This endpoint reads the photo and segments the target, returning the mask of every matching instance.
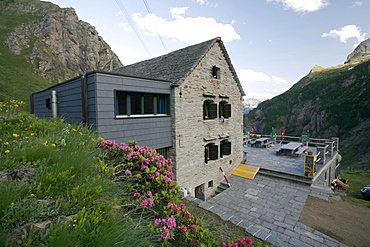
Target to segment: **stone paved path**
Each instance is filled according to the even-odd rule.
[[[269,241],[273,246],[298,246],[302,247],[309,246],[347,246],[338,241],[319,232],[299,222],[298,221],[308,195],[325,200],[328,200],[330,188],[322,187],[311,187],[279,179],[263,176],[257,174],[254,180],[244,178],[236,176],[231,176],[229,180],[232,186],[225,191],[205,202],[190,196],[186,198],[195,202],[201,207],[219,215],[222,219],[227,220],[246,229],[246,231],[258,238]]]

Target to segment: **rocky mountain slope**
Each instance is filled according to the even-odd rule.
[[[257,107],[259,103],[263,102],[265,100],[260,99],[250,98],[246,99],[244,99],[243,102],[243,107],[244,111],[243,109],[244,114],[246,114],[252,110],[253,109]]]
[[[84,73],[89,71],[96,70],[110,71],[115,68],[122,66],[121,62],[108,45],[98,33],[94,27],[83,21],[79,20],[74,8],[62,8],[49,2],[44,2],[37,0],[1,0],[0,5],[0,65],[3,71],[3,75],[0,79],[0,88],[11,81],[19,85],[10,75],[17,75],[16,71],[29,76],[42,77],[32,80],[21,83],[41,84],[43,88],[45,83],[54,84]],[[0,100],[3,100],[5,94],[0,94]],[[36,86],[35,89],[42,89]],[[6,73],[10,76],[5,77]]]
[[[360,44],[353,53],[349,55],[346,63],[335,67],[327,68],[316,66],[309,73],[293,86],[290,90],[270,100],[263,102],[255,109],[250,112],[246,118],[246,125],[254,124],[258,132],[263,133],[269,133],[272,127],[276,128],[285,127],[286,135],[300,135],[308,130],[315,137],[329,138],[333,136],[340,137],[341,141],[342,154],[344,158],[342,164],[345,166],[360,169],[370,169],[370,140],[368,137],[370,134],[370,55],[362,47],[370,42],[370,39]]]

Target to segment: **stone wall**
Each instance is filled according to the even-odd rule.
[[[243,118],[242,95],[232,74],[222,51],[218,43],[215,44],[203,58],[198,65],[180,86],[174,87],[172,92],[173,136],[173,146],[169,153],[174,162],[174,168],[176,179],[180,186],[188,191],[191,195],[199,197],[200,187],[205,199],[213,195],[218,186],[224,178],[222,172],[219,171],[221,166],[228,177],[241,162],[243,153],[242,146],[243,131],[242,130]],[[205,100],[213,100],[219,107],[219,103],[223,100],[231,105],[231,117],[224,121],[218,118],[210,120],[203,120],[203,104]],[[231,154],[218,159],[205,162],[205,146],[211,142],[219,146],[222,140],[227,140],[231,142]],[[220,79],[214,79],[212,76],[212,66],[220,67]],[[205,93],[212,94],[214,97],[204,96]],[[216,137],[212,140],[204,141],[210,137]],[[197,193],[194,192],[197,186]]]

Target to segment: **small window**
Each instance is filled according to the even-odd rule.
[[[213,180],[212,180],[208,182],[208,188],[214,187],[213,186]]]
[[[48,98],[46,99],[45,100],[45,107],[49,109],[51,109],[51,100],[52,99]]]
[[[127,110],[127,94],[124,92],[117,92],[116,94],[117,108],[116,106],[117,111],[117,115],[128,115]]]
[[[156,100],[157,98],[157,114],[169,114],[169,111],[168,96],[164,95],[157,95]]]
[[[217,160],[218,158],[218,146],[213,143],[211,143],[205,146],[205,163],[208,163],[209,160]]]
[[[131,114],[135,115],[138,114],[142,114],[142,99],[141,94],[137,93],[132,93],[130,94],[131,110]]]
[[[219,104],[219,114],[220,118],[222,117],[226,118],[230,118],[231,116],[231,104],[229,104],[225,101],[221,101]]]
[[[203,115],[204,119],[213,119],[217,118],[217,104],[210,100],[206,100],[205,102],[204,100],[203,109],[204,113]]]
[[[230,155],[231,153],[231,142],[227,140],[225,140],[220,143],[220,156],[221,158],[226,155]]]
[[[145,94],[143,95],[144,101],[144,114],[154,114],[154,95],[150,94]]]
[[[220,79],[220,68],[216,66],[213,66],[212,71],[212,77],[215,79]]]

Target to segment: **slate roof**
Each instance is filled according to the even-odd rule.
[[[114,69],[112,73],[120,74],[128,76],[143,77],[143,78],[156,79],[171,81],[173,86],[180,85],[185,79],[195,68],[199,63],[202,58],[216,42],[219,43],[222,50],[229,65],[229,67],[239,88],[242,95],[245,95],[242,87],[235,71],[232,65],[231,61],[224,45],[220,38],[216,38],[178,50],[172,52],[158,57],[136,63],[118,68]]]

